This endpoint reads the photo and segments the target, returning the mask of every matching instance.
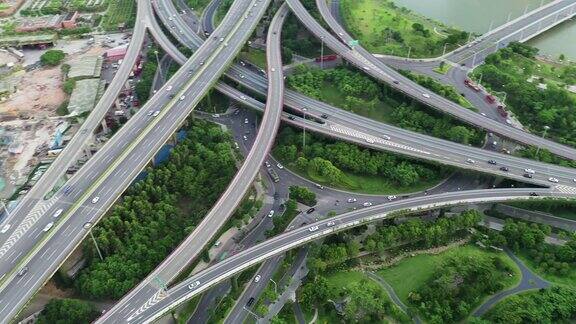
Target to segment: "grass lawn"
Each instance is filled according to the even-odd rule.
[[[204,9],[210,2],[210,0],[186,0],[186,2],[189,8],[191,8],[194,12],[200,16],[201,16]]]
[[[553,274],[550,274],[539,269],[534,261],[525,253],[519,253],[517,256],[523,261],[526,266],[530,268],[533,272],[537,274],[543,278],[551,282],[572,287],[572,288],[576,288],[576,270],[573,266],[570,271],[566,276],[561,276]]]
[[[416,14],[406,9],[396,7],[390,0],[340,0],[341,12],[346,25],[352,34],[359,39],[361,44],[371,52],[403,56],[407,56],[411,46],[410,57],[430,57],[442,55],[444,35],[453,31],[439,23]],[[415,23],[419,23],[430,32],[428,36],[415,32],[411,25]],[[392,36],[387,28],[399,33],[401,39]],[[455,46],[448,46],[447,51],[451,50]]]
[[[399,194],[415,192],[424,190],[434,186],[444,180],[444,177],[440,176],[436,179],[424,180],[415,185],[404,187],[399,186],[389,181],[386,177],[380,176],[370,176],[358,175],[343,171],[344,176],[341,182],[335,184],[331,184],[323,177],[309,170],[306,172],[298,172],[294,166],[289,166],[292,170],[310,179],[315,182],[332,187],[348,191],[370,194]]]
[[[382,102],[378,102],[373,109],[363,105],[347,107],[345,104],[346,100],[344,93],[338,90],[335,85],[329,82],[324,82],[323,85],[320,100],[332,105],[371,119],[384,122],[390,122],[389,117],[393,110],[393,108]]]
[[[446,74],[452,67],[452,65],[448,64],[444,64],[444,65],[440,67],[440,66],[433,69],[433,71],[434,71],[440,74]]]
[[[240,59],[248,61],[254,64],[263,69],[267,68],[266,67],[266,53],[262,50],[255,49],[248,47],[248,52],[244,51],[240,52]]]
[[[392,286],[399,297],[404,303],[408,305],[408,296],[411,291],[415,291],[434,275],[434,270],[437,265],[442,263],[445,258],[456,255],[468,257],[473,257],[477,255],[484,255],[491,254],[499,257],[514,270],[514,275],[504,283],[506,287],[512,287],[518,284],[520,279],[520,271],[512,260],[505,253],[490,252],[471,245],[456,247],[437,255],[419,255],[404,259],[394,266],[380,270],[378,273]]]

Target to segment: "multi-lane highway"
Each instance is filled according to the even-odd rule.
[[[64,175],[69,166],[74,163],[87,144],[94,136],[94,132],[120,92],[128,79],[133,67],[139,56],[145,36],[147,24],[142,10],[138,10],[133,35],[124,60],[104,94],[90,114],[86,119],[79,130],[38,181],[19,202],[8,218],[3,221],[3,225],[10,224],[10,229],[0,237],[1,243],[6,243],[6,239],[16,240],[18,236],[24,235],[30,227],[34,226],[43,213],[53,204],[56,199],[43,200],[46,196]],[[9,265],[0,266],[0,276],[5,275]],[[4,254],[0,249],[0,259]]]
[[[289,123],[315,131],[334,137],[355,142],[359,144],[458,167],[498,175],[541,185],[550,185],[549,178],[557,178],[560,184],[567,186],[575,186],[576,170],[547,164],[459,144],[416,133],[388,125],[348,112],[313,99],[291,90],[286,90],[283,104],[298,111],[306,106],[308,115],[316,116],[316,120],[322,120],[321,115],[325,114],[330,117],[323,124],[293,116],[282,117]],[[267,80],[263,74],[236,63],[228,72],[226,76],[261,95],[267,94]],[[189,27],[174,14],[176,10],[169,1],[160,1],[156,10],[165,23],[169,21],[166,17],[175,17],[170,23],[176,25],[178,29],[186,31]],[[242,103],[257,109],[262,109],[263,105],[248,96],[220,82],[215,87],[222,92]],[[202,41],[190,31],[181,35],[175,34],[183,44],[193,49]],[[164,49],[178,61],[184,60],[184,56],[173,47]],[[530,178],[525,178],[526,170],[533,170],[537,172]],[[507,167],[509,171],[501,171],[501,167]],[[491,159],[498,164],[490,164]],[[469,159],[475,162],[470,164]],[[385,139],[389,136],[390,140]]]
[[[265,10],[253,5],[257,3],[262,7],[264,2],[255,0],[235,3],[221,26],[223,37],[211,39],[202,46],[165,87],[146,104],[68,183],[69,190],[54,197],[48,209],[39,216],[39,221],[18,236],[11,235],[0,249],[5,261],[0,265],[6,274],[2,279],[0,319],[7,321],[14,316],[34,293],[54,272],[65,258],[87,233],[87,228],[99,219],[135,177],[155,153],[187,117],[191,111],[221,74],[243,44],[258,20],[257,14]],[[46,232],[41,229],[50,222],[54,222],[54,227]],[[24,267],[28,269],[27,273],[18,276],[17,272]],[[255,11],[253,19],[243,19],[251,11]],[[141,1],[140,5],[143,9],[145,1]],[[61,214],[56,218],[51,215]],[[178,92],[174,89],[185,89]],[[151,17],[151,11],[146,16]]]
[[[297,228],[272,238],[226,259],[198,273],[168,290],[166,294],[153,298],[146,302],[147,309],[133,318],[134,322],[143,323],[148,323],[152,322],[174,307],[195,296],[216,284],[266,259],[284,252],[297,246],[305,244],[324,236],[363,224],[380,220],[394,215],[395,212],[425,210],[448,206],[478,202],[494,202],[529,199],[547,197],[574,197],[574,195],[567,195],[544,189],[492,189],[490,190],[475,190],[426,196],[398,201],[351,212],[310,224],[306,227]],[[540,197],[531,197],[535,192]]]
[[[360,46],[356,46],[352,49],[348,44],[353,40],[332,16],[326,4],[318,3],[322,15],[331,29],[335,31],[341,41],[324,29],[306,10],[299,0],[287,0],[287,2],[298,19],[317,37],[323,39],[325,44],[348,61],[372,76],[388,84],[396,90],[424,104],[468,123],[493,132],[523,144],[544,147],[553,153],[569,159],[576,159],[576,149],[550,141],[510,126],[505,125],[476,113],[432,92],[410,80],[391,68],[387,66]]]
[[[151,296],[162,294],[162,290],[155,286],[151,281],[156,278],[160,278],[164,282],[170,282],[198,256],[232,214],[252,183],[272,146],[276,132],[279,126],[282,109],[282,101],[284,88],[281,59],[280,55],[279,36],[275,33],[270,33],[268,39],[268,48],[267,52],[269,83],[268,99],[261,126],[252,149],[233,180],[214,206],[190,235],[143,282],[134,289],[99,320],[120,323],[125,320],[131,321],[140,312],[146,311],[144,306],[133,311],[131,305],[141,305]],[[257,12],[253,13],[255,19],[244,19],[253,29],[266,9],[268,2],[260,1],[257,6],[251,7]],[[282,6],[272,24],[281,24],[288,11],[286,6]],[[239,37],[245,38],[249,36],[251,29],[247,29],[249,32]],[[131,310],[133,314],[124,313]]]
[[[149,1],[141,0],[138,4],[138,17],[127,61],[121,68],[121,77],[132,68],[129,62],[137,56],[147,27],[163,47],[180,59],[183,66],[169,82],[134,116],[120,130],[53,198],[36,205],[34,201],[25,200],[10,218],[20,223],[4,236],[0,251],[0,318],[3,323],[9,321],[56,270],[70,252],[80,243],[95,222],[103,215],[155,153],[186,118],[191,111],[227,68],[264,13],[269,0],[236,0],[221,24],[187,61],[163,35],[154,19]],[[574,170],[511,157],[430,138],[429,142],[424,141],[427,137],[383,125],[320,103],[288,91],[284,94],[279,45],[280,26],[286,15],[284,5],[274,20],[268,36],[268,80],[243,66],[234,66],[228,75],[239,82],[250,85],[268,97],[264,121],[254,147],[235,179],[199,228],[152,275],[170,282],[204,246],[232,212],[253,180],[271,145],[277,128],[283,102],[295,109],[308,108],[308,114],[317,116],[329,110],[329,119],[321,123],[322,119],[310,120],[281,114],[290,124],[305,125],[308,129],[368,146],[397,152],[420,158],[522,180],[527,168],[536,172],[528,181],[540,184],[549,184],[549,178],[557,178],[559,183],[549,190],[539,189],[540,195],[574,197]],[[322,28],[304,9],[298,0],[286,0],[299,19],[315,34],[346,59],[373,76],[388,83],[394,88],[426,104],[464,120],[520,142],[545,147],[556,154],[574,159],[575,150],[486,119],[422,88],[384,65],[361,47],[351,49]],[[386,204],[383,208],[342,215],[335,226],[322,230],[296,230],[279,237],[289,237],[285,243],[273,240],[262,244],[278,254],[290,247],[313,239],[319,234],[326,235],[334,229],[367,217],[363,212],[374,214],[403,208],[428,206],[433,203],[458,203],[526,198],[529,192],[525,190],[501,190],[453,194],[437,195]],[[191,293],[174,291],[179,285],[169,291],[176,294],[165,298],[166,291],[152,287],[146,280],[102,319],[114,322],[139,322],[154,318],[162,312],[157,309],[174,297],[177,304]],[[100,119],[97,113],[84,127],[74,145],[69,146],[70,157],[77,153]],[[262,108],[263,104],[220,82],[217,89],[245,104]],[[330,26],[346,44],[351,39],[319,1],[318,5]],[[114,87],[96,109],[103,114],[117,95],[124,81],[118,77],[113,83]],[[56,169],[46,177],[45,184],[34,189],[33,194],[46,193],[58,178]],[[178,40],[192,41],[197,48],[200,37],[188,37],[186,29],[175,28]],[[210,277],[222,269],[219,264],[202,280],[209,286],[223,277]],[[225,272],[225,276],[259,260],[250,254],[243,264]],[[572,13],[574,6],[571,12],[553,10],[554,22]],[[541,27],[550,24],[550,14],[534,21]],[[573,4],[576,0],[560,0],[548,7]],[[181,22],[180,14],[171,14],[175,23]],[[54,223],[52,229],[42,230],[50,223]],[[55,164],[65,166],[72,159]],[[509,171],[498,170],[503,164]],[[487,160],[495,160],[497,164],[489,164]]]

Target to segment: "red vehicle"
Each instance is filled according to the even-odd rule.
[[[480,89],[473,81],[469,79],[465,79],[464,82],[465,85],[472,89],[476,92],[479,92],[480,90]]]
[[[330,55],[327,55],[316,58],[315,61],[318,62],[324,61],[324,62],[328,61],[332,61],[337,59],[338,57],[338,55],[334,54]]]
[[[486,99],[488,103],[492,104],[496,102],[496,98],[492,95],[486,95]]]
[[[508,116],[508,112],[506,111],[504,106],[502,105],[498,105],[497,108],[498,111],[502,117],[506,117]]]

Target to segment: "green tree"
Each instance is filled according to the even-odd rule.
[[[40,58],[42,65],[55,66],[59,64],[60,64],[65,57],[65,53],[61,50],[47,50],[46,52],[42,54]]]
[[[37,320],[37,324],[77,324],[90,323],[97,318],[100,313],[98,311],[93,304],[75,299],[51,299],[41,312]]]

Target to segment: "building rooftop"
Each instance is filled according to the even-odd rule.
[[[74,115],[78,115],[82,113],[87,111],[91,111],[94,107],[96,103],[100,86],[100,79],[84,79],[76,82],[75,88],[72,94],[67,108],[70,114]]]
[[[85,56],[75,59],[66,62],[70,65],[70,69],[68,73],[68,78],[99,78],[101,73],[102,61],[101,56],[95,55],[91,55],[89,56]]]

